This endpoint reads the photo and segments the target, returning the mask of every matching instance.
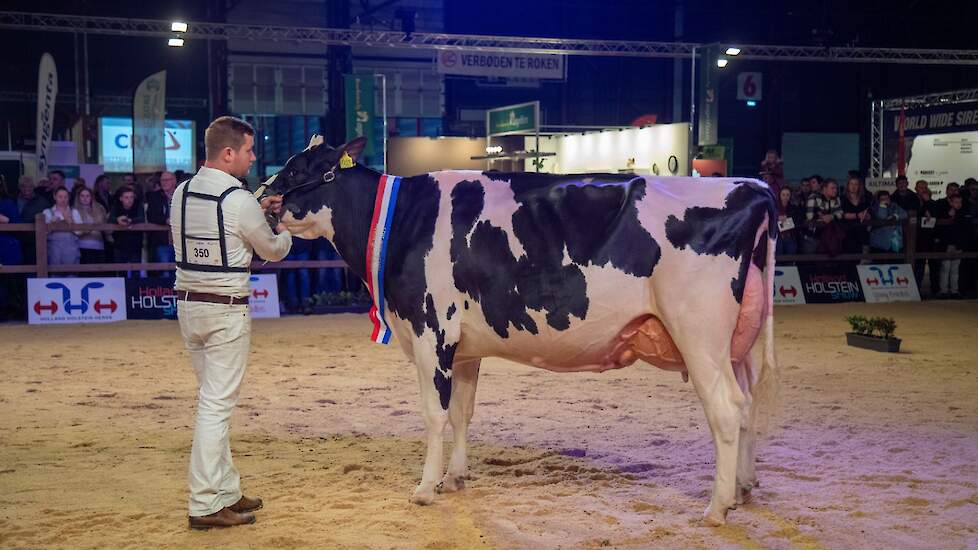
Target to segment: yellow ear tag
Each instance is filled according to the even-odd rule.
[[[350,157],[348,153],[344,152],[345,153],[341,156],[339,165],[341,169],[353,168],[354,164],[352,157]]]

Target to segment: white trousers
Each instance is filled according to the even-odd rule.
[[[939,293],[950,293],[957,294],[959,291],[959,273],[961,258],[949,260],[942,260],[941,264],[939,282]],[[956,252],[959,250],[953,245],[948,245],[947,252]]]
[[[245,372],[250,345],[251,323],[249,306],[178,301],[178,315],[182,336],[189,353],[198,383],[198,402],[194,434],[189,466],[189,516],[205,516],[235,503],[241,496],[239,474],[232,461],[229,441],[230,419]]]

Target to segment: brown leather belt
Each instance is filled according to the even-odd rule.
[[[249,296],[239,297],[227,296],[209,293],[183,291],[177,290],[177,300],[224,304],[230,305],[249,304]]]

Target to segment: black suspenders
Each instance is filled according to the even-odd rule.
[[[224,227],[223,200],[232,192],[241,188],[231,187],[224,191],[220,196],[216,196],[190,191],[190,179],[185,184],[181,202],[181,256],[176,263],[180,268],[189,270],[209,272],[242,273],[250,273],[250,267],[232,267],[228,265],[226,236]],[[220,248],[221,265],[213,265],[197,264],[186,261],[188,247],[187,243],[188,237],[186,221],[187,217],[187,202],[189,197],[209,201],[216,203],[216,211],[218,234],[218,238],[189,236],[192,239],[203,241],[212,241],[217,240]]]

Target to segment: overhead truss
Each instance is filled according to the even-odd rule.
[[[397,49],[453,50],[621,57],[680,58],[694,55],[697,48],[706,45],[688,42],[664,42],[469,35],[415,32],[409,35],[399,31],[258,25],[198,22],[190,22],[183,36],[188,39],[266,41],[332,45],[386,47]],[[750,45],[736,44],[741,50],[739,58],[753,60],[864,63],[926,64],[933,65],[978,65],[978,50],[875,48]],[[2,11],[0,15],[0,29],[82,33],[128,36],[171,37],[170,21]]]

